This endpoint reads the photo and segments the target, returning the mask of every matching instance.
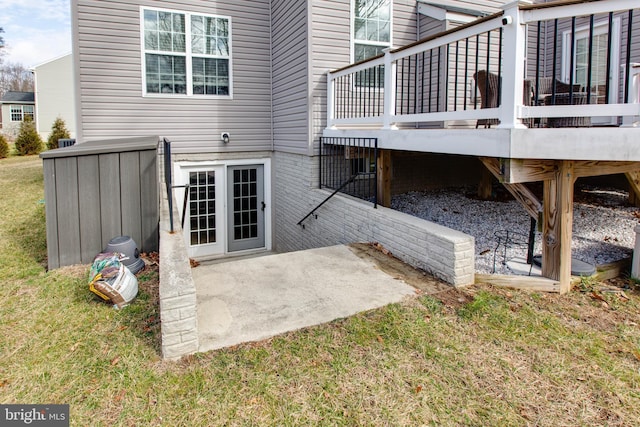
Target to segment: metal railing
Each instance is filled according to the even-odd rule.
[[[340,192],[377,204],[377,138],[356,138],[322,137],[321,141],[320,164],[320,188],[337,189],[353,177],[349,184],[342,188]]]
[[[318,209],[339,192],[371,202],[377,208],[377,172],[378,168],[377,159],[377,138],[356,138],[322,137],[320,154],[319,158],[320,164],[320,183],[318,187],[335,190],[297,223],[304,227],[303,222],[311,216],[316,214]]]
[[[384,54],[329,73],[327,99],[328,127],[354,126],[393,129],[404,124],[441,127],[442,122],[459,126],[475,124],[477,120],[492,121],[505,128],[523,127],[547,122],[538,119],[570,116],[587,117],[614,116],[617,123],[637,122],[640,115],[640,95],[637,90],[640,73],[638,49],[631,49],[640,43],[640,14],[636,0],[601,0],[597,1],[567,1],[528,5],[508,5],[504,11],[422,40],[399,49],[388,49]],[[480,84],[478,74],[482,71],[495,76],[496,85]]]

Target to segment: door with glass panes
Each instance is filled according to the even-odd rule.
[[[264,217],[266,205],[264,199],[264,165],[225,166],[184,168],[183,178],[188,184],[188,193],[184,231],[188,247],[189,256],[194,257],[222,254],[226,251],[231,252],[265,247],[265,230]]]
[[[232,166],[227,169],[227,195],[228,201],[227,208],[228,214],[227,218],[228,226],[228,248],[229,252],[265,247],[264,214],[266,205],[264,199],[263,165],[250,165],[246,166]]]

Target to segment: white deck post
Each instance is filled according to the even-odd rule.
[[[629,82],[629,89],[628,104],[636,104],[640,103],[640,63],[632,63],[629,70],[625,72]],[[622,127],[636,127],[640,126],[640,116],[623,116]]]
[[[635,234],[635,244],[632,259],[631,273],[631,277],[636,279],[640,278],[640,225],[634,228]]]
[[[503,6],[504,14],[502,19],[503,27],[502,75],[500,115],[500,121],[499,128],[525,128],[518,116],[519,106],[523,105],[523,89],[525,58],[526,40],[525,27],[522,22],[522,18],[518,6],[519,2],[517,1]]]
[[[396,78],[395,78],[397,70],[395,61],[393,61],[391,53],[391,47],[384,50],[385,55],[384,60],[384,104],[383,129],[397,129],[393,120],[396,113]]]
[[[332,74],[329,70],[327,73],[327,90],[326,103],[327,109],[326,113],[327,127],[332,129],[336,129],[334,121],[335,117],[334,100],[334,79]]]

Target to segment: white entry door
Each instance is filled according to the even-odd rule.
[[[266,203],[265,198],[264,165],[260,164],[250,165],[217,165],[186,164],[177,166],[176,183],[178,187],[175,193],[180,214],[185,206],[183,231],[189,257],[203,257],[221,255],[231,252],[265,248],[265,215]]]

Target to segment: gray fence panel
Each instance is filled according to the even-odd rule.
[[[139,246],[142,238],[141,224],[142,220],[140,194],[141,190],[140,177],[139,152],[120,153],[120,172],[121,218],[122,224],[121,235],[129,235]]]
[[[99,157],[95,155],[77,157],[78,167],[78,188],[80,212],[80,251],[82,263],[91,263],[97,254],[102,251],[100,195]],[[72,248],[67,248],[67,250],[72,250]]]
[[[43,161],[43,165],[45,204],[45,210],[47,226],[46,229],[47,247],[48,267],[51,269],[59,267],[58,232],[57,222],[58,222],[57,212],[55,159],[48,159]]]
[[[141,190],[140,195],[141,199],[142,229],[142,240],[136,242],[140,245],[140,249],[145,252],[157,251],[159,246],[158,237],[158,207],[159,203],[158,182],[158,176],[157,155],[156,151],[140,151],[140,184]]]
[[[100,186],[101,224],[102,238],[101,247],[106,247],[109,241],[113,238],[121,235],[122,226],[121,215],[120,159],[118,152],[112,154],[101,154],[99,159],[100,165]]]
[[[78,186],[77,163],[76,158],[60,158],[55,160],[56,176],[56,193],[58,209],[58,235],[59,259],[60,265],[68,265],[79,264],[81,260],[79,251],[67,249],[78,247],[80,240],[80,226],[78,196]]]

